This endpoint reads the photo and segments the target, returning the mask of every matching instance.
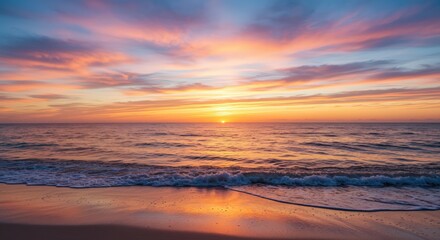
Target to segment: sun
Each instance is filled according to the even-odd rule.
[[[225,120],[221,120],[220,122],[221,124],[225,124],[227,122]]]

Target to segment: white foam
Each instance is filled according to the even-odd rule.
[[[0,182],[15,184],[42,185],[79,188],[126,186],[132,186],[136,185],[145,186],[202,187],[225,187],[270,199],[283,202],[322,207],[351,210],[405,210],[438,209],[440,205],[440,176],[436,174],[403,176],[382,174],[369,176],[350,173],[345,175],[315,174],[311,175],[299,174],[292,174],[265,169],[245,169],[202,167],[165,167],[129,164],[71,161],[8,161],[0,160]]]
[[[378,188],[353,186],[343,187],[298,187],[276,186],[259,186],[248,185],[231,187],[229,189],[279,202],[300,205],[339,210],[360,211],[403,211],[426,210],[440,210],[440,188],[400,187],[384,187]]]

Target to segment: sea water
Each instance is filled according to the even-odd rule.
[[[0,183],[42,185],[82,188],[126,186],[222,187],[279,202],[327,208],[362,211],[440,209],[440,124],[418,123],[232,123],[164,124],[154,123],[136,124],[123,123],[115,124],[0,124]]]

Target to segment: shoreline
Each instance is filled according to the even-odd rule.
[[[32,187],[47,187],[64,188],[76,190],[87,189],[110,189],[137,187],[156,188],[166,188],[183,189],[187,188],[206,189],[221,190],[237,192],[241,194],[247,195],[258,198],[279,203],[284,204],[305,207],[321,209],[334,211],[353,212],[363,212],[367,213],[384,212],[401,212],[434,211],[440,211],[440,208],[436,209],[425,208],[421,209],[375,209],[371,210],[361,209],[357,209],[343,208],[322,206],[309,204],[305,204],[287,201],[277,199],[256,194],[232,188],[225,187],[219,186],[211,187],[213,186],[202,186],[198,187],[194,186],[189,187],[187,186],[140,186],[136,185],[118,186],[110,186],[88,187],[79,187],[59,186],[55,186],[39,184],[34,184],[32,185],[20,183],[8,183],[0,182],[0,186],[3,185],[14,185]]]
[[[350,212],[362,212],[366,213],[385,212],[406,212],[427,211],[440,211],[440,209],[407,209],[409,210],[403,209],[396,210],[392,209],[364,210],[355,209],[341,208],[333,207],[319,206],[315,205],[298,203],[286,201],[281,200],[263,196],[256,194],[234,189],[224,188],[227,190],[238,192],[244,194],[263,199],[270,201],[272,201],[283,204],[292,205],[303,207],[307,207],[321,209],[337,211]]]
[[[22,234],[24,239],[59,239],[59,235],[67,237],[62,239],[74,239],[67,236],[75,236],[82,239],[97,239],[99,234],[108,234],[107,239],[177,239],[251,239],[397,239],[435,239],[440,233],[440,210],[390,211],[369,212],[333,210],[282,203],[232,190],[216,188],[130,187],[90,188],[75,188],[40,186],[30,186],[19,184],[0,184],[0,239],[19,239]]]

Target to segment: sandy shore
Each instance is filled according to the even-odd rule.
[[[119,187],[115,188],[77,189],[37,186],[11,185],[0,184],[0,240],[15,239],[257,239],[430,239],[436,239],[440,234],[440,211],[384,212],[376,212],[372,213],[339,211],[283,204],[236,192],[222,189],[190,188]]]

